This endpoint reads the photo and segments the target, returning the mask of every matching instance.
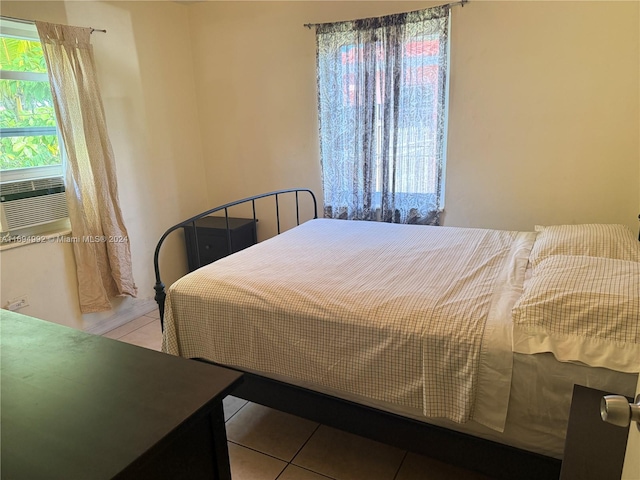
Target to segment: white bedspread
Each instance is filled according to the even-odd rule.
[[[504,427],[512,369],[511,334],[511,309],[522,289],[524,274],[535,233],[444,227],[434,227],[317,219],[202,268],[178,280],[169,290],[166,302],[163,350],[176,355],[199,358],[312,385],[420,411],[427,417],[439,417],[462,423],[472,419],[499,431]]]

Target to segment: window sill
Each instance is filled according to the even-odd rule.
[[[34,244],[45,243],[70,243],[69,240],[71,233],[69,228],[59,230],[44,232],[40,234],[23,235],[13,234],[6,234],[0,238],[0,251],[8,250]]]

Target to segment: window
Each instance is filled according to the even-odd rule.
[[[66,228],[67,208],[64,196],[63,161],[52,96],[44,56],[35,25],[0,18],[0,198],[1,202],[0,223],[4,240],[7,233],[38,233],[44,229],[26,232],[22,229],[45,226]]]
[[[389,222],[437,224],[443,203],[443,185],[446,145],[449,8],[445,6],[397,15],[317,26],[317,66],[319,97],[320,139],[326,217],[385,221]]]
[[[26,24],[0,19],[0,44],[0,170],[2,174],[2,181],[58,175],[62,175],[62,161],[56,125],[54,108],[42,48],[34,25]]]

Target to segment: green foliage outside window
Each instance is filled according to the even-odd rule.
[[[49,84],[45,77],[32,79],[0,79],[0,127],[3,131],[0,141],[0,170],[5,170],[38,166],[59,165],[61,160],[57,136],[55,132],[55,114]],[[40,42],[0,36],[0,70],[10,72],[23,72],[46,74],[46,66]],[[7,129],[21,128],[16,137]],[[27,129],[38,129],[31,132]]]

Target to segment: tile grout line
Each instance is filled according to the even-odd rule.
[[[149,320],[149,321],[130,331],[117,337],[106,337],[115,339],[120,340],[130,334],[142,328],[159,319],[155,319],[144,315],[141,316],[126,323],[104,333],[99,336],[104,336],[114,331],[124,327],[144,317]]]
[[[278,480],[281,476],[287,469],[290,465],[297,468],[314,474],[327,479],[328,480],[338,480],[333,477],[330,477],[324,474],[311,470],[308,468],[297,465],[290,463],[287,464],[287,465],[275,480]]]
[[[319,475],[328,479],[335,480],[334,477],[330,477],[324,474],[325,473],[318,472],[307,467],[304,467],[300,465],[293,463],[294,461],[311,439],[324,424],[318,422],[318,424],[312,433],[294,455],[291,460],[288,464],[296,467],[313,473]]]
[[[259,454],[270,458],[276,460],[285,464],[281,471],[277,475],[274,480],[278,480],[276,479],[282,474],[289,464],[289,463],[281,459],[269,454],[262,452],[259,451],[254,448],[243,445],[233,441],[227,439],[227,443],[229,444],[230,443],[242,448],[252,451]]]
[[[409,453],[406,449],[404,452],[404,455],[401,461],[393,478],[393,480],[397,480],[399,474],[408,456]]]
[[[313,431],[298,449],[289,462],[273,455],[263,452],[252,447],[247,446],[231,440],[226,439],[228,442],[240,447],[250,450],[257,453],[282,462],[286,464],[282,471],[276,476],[274,480],[278,480],[290,465],[320,476],[329,480],[334,480],[336,479],[311,469],[293,463],[294,460],[302,450],[308,443],[313,436],[322,425],[319,422]],[[235,413],[225,423],[228,421],[247,405],[252,402],[248,402]]]
[[[238,442],[227,439],[227,442],[243,448],[260,454],[271,458],[277,460],[286,464],[289,464],[289,462],[277,457],[267,453],[263,452],[260,451],[255,448],[251,447],[238,443]]]
[[[293,462],[300,453],[308,443],[314,435],[315,435],[322,425],[321,423],[318,423],[314,430],[313,431],[303,443],[295,453],[289,462],[290,463],[292,464]],[[313,473],[317,473],[319,472],[315,472]],[[298,466],[300,465],[295,465]]]
[[[116,340],[123,341],[125,341],[123,339],[128,336],[132,334],[145,327],[146,325],[135,329],[119,338]],[[125,343],[130,343],[133,345],[142,346],[145,348],[151,348],[151,347],[143,345],[139,345],[138,343],[127,342]],[[156,348],[152,348],[154,350],[159,351],[161,350],[156,350]]]
[[[225,425],[234,417],[245,407],[250,403],[249,401],[245,401],[246,403],[239,408],[225,420]],[[236,397],[234,398],[238,398],[240,397]]]
[[[324,474],[308,468],[292,463],[294,459],[302,448],[302,446],[294,456],[291,461],[286,461],[282,459],[267,453],[258,450],[252,447],[247,446],[236,442],[235,441],[227,440],[228,443],[231,443],[239,447],[243,448],[279,461],[285,463],[285,465],[281,472],[276,476],[274,480],[278,480],[288,467],[291,466],[301,469],[320,476],[325,478],[329,480],[337,480],[333,477],[330,477]],[[305,442],[305,446],[308,441],[308,438]],[[321,426],[319,424],[316,430]],[[309,438],[314,435],[312,434]]]

